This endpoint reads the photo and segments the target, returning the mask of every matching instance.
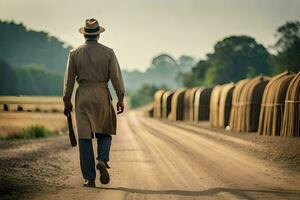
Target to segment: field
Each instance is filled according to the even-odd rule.
[[[0,138],[4,138],[9,135],[19,133],[24,128],[29,127],[33,125],[40,125],[45,127],[50,130],[58,133],[66,130],[67,126],[66,119],[62,112],[63,108],[62,97],[52,97],[38,96],[34,97],[28,96],[1,96],[0,99]]]
[[[27,111],[31,112],[35,111],[42,112],[59,112],[63,110],[63,106],[62,97],[52,96],[54,97],[42,96],[0,96],[0,106],[1,106],[0,110],[3,111]]]

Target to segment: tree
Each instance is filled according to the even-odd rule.
[[[203,85],[205,86],[217,84],[221,84],[232,81],[236,82],[241,79],[261,74],[270,74],[269,57],[270,55],[263,45],[257,43],[254,38],[247,36],[233,36],[225,38],[221,41],[217,42],[214,48],[214,52],[207,55],[207,60],[202,60],[193,68],[191,72],[184,75],[182,79],[184,85],[189,87],[197,85]]]
[[[275,63],[275,66],[273,70],[273,73],[278,73],[285,70],[288,70],[296,72],[299,71],[300,67],[300,22],[298,21],[292,21],[280,26],[277,30],[276,38],[277,37],[277,41],[274,46],[277,52],[277,55],[272,58],[274,58],[273,62]]]
[[[132,94],[131,94],[129,98],[130,98],[130,104],[132,108],[134,108],[145,105],[150,102],[153,101],[153,97],[155,92],[160,89],[168,90],[166,89],[169,89],[165,86],[164,85],[160,86],[151,85],[147,84],[143,84],[137,91]]]

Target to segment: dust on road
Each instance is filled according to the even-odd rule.
[[[97,181],[97,187],[93,189],[82,187],[83,180],[80,174],[78,148],[70,148],[66,136],[61,136],[21,145],[15,144],[15,148],[1,147],[0,161],[6,160],[6,165],[0,163],[1,181],[1,187],[6,183],[19,185],[21,188],[25,188],[18,197],[29,199],[54,199],[58,200],[73,199],[286,199],[300,199],[300,172],[276,167],[271,161],[261,159],[221,140],[217,135],[211,135],[207,138],[208,133],[192,132],[194,126],[184,125],[190,127],[180,127],[174,124],[147,118],[139,111],[131,111],[119,117],[118,134],[113,140],[110,166],[111,182],[107,185],[102,185]],[[0,192],[4,193],[14,193],[9,187]],[[9,173],[5,172],[5,165],[11,166]],[[14,182],[9,179],[17,175],[18,182]],[[11,160],[19,159],[18,163],[24,163],[24,170],[21,165]],[[246,145],[251,146],[251,142],[245,141]],[[8,174],[5,179],[1,177]]]

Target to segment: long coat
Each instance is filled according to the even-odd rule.
[[[95,41],[86,41],[86,43],[73,50],[70,51],[68,62],[65,74],[64,89],[64,95],[63,100],[66,108],[71,107],[71,98],[74,86],[75,78],[79,85],[76,92],[75,99],[75,108],[78,136],[81,139],[93,137],[93,133],[110,134],[108,135],[116,134],[116,115],[111,102],[112,100],[107,84],[110,79],[111,81],[119,101],[123,101],[124,93],[125,92],[123,80],[120,68],[117,59],[113,50]]]

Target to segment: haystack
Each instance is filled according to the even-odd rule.
[[[185,91],[184,104],[184,120],[191,121],[194,119],[194,108],[195,94],[198,88],[199,87],[194,87],[196,88],[187,89],[186,93]]]
[[[154,97],[154,117],[157,118],[161,118],[162,116],[162,97],[165,91],[163,90],[159,90],[155,92]]]
[[[220,85],[216,85],[213,90],[211,95],[210,106],[210,113],[209,118],[211,125],[211,126],[216,127],[218,126],[219,114],[220,96],[221,96],[222,88],[224,86]]]
[[[168,118],[168,116],[171,111],[171,100],[174,94],[175,93],[171,91],[167,91],[163,94],[162,99],[162,118]]]
[[[230,129],[235,131],[239,131],[239,121],[241,116],[241,112],[240,111],[241,107],[240,100],[242,92],[244,88],[244,87],[249,80],[250,79],[245,79],[238,81],[235,85],[235,87],[233,91],[232,100],[232,104],[229,121],[229,125]]]
[[[272,136],[280,135],[280,131],[284,112],[284,103],[286,95],[287,90],[291,81],[296,75],[286,71],[278,75],[273,77],[267,85],[264,92],[262,102],[260,114],[259,121],[258,133],[262,135],[274,135]]]
[[[282,126],[281,129],[280,135],[286,137],[300,137],[300,72],[298,72],[298,73],[290,83],[290,84],[287,91],[285,102],[285,107]]]
[[[181,89],[177,89],[174,94],[171,100],[171,112],[168,117],[171,120],[175,120],[173,121],[180,120],[184,120],[184,98],[186,90],[187,89],[182,88]]]
[[[239,101],[240,108],[239,111],[240,112],[239,116],[240,116],[239,120],[237,120],[238,126],[238,131],[245,132],[253,132],[257,131],[258,127],[260,109],[261,105],[262,98],[264,91],[265,88],[270,78],[262,76],[258,76],[258,77],[253,78],[247,82],[244,86],[244,88],[241,93]]]
[[[218,126],[221,127],[225,127],[228,125],[229,121],[230,114],[232,105],[232,96],[234,88],[234,83],[227,83],[229,84],[222,85],[222,89],[220,95],[219,106],[219,110],[218,115],[219,113],[218,120]]]
[[[206,88],[202,87],[198,89],[197,90],[195,94],[194,107],[194,121],[210,120],[209,119],[210,107],[210,103],[211,95],[213,88]]]

